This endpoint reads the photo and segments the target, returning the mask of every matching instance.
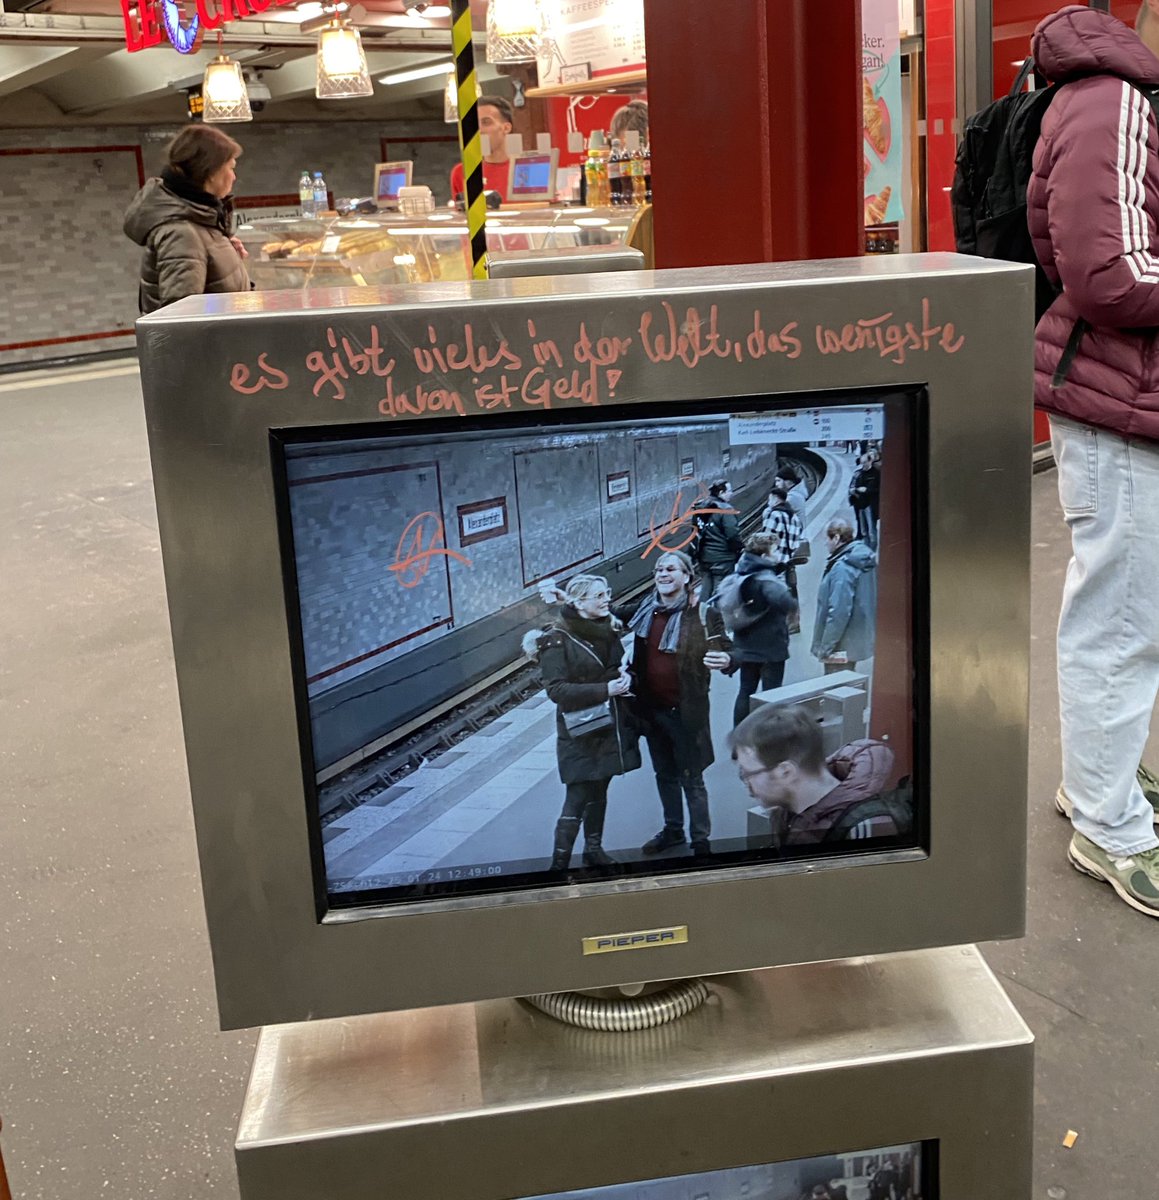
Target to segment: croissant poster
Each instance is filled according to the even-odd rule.
[[[867,227],[900,221],[903,217],[902,194],[902,159],[903,145],[901,113],[902,100],[899,13],[897,0],[862,0],[863,152],[865,223]]]

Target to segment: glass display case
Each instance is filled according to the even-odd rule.
[[[312,218],[268,218],[239,227],[237,233],[249,252],[248,268],[255,285],[264,290],[468,280],[471,276],[470,245],[464,213],[444,210],[416,217],[390,213]],[[486,224],[488,248],[491,252],[562,249],[571,247],[627,244],[640,220],[640,209],[567,207],[490,212]]]

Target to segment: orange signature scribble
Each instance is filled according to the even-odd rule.
[[[443,520],[437,513],[428,511],[416,515],[405,527],[399,539],[394,563],[389,566],[403,588],[414,588],[423,580],[434,557],[439,556],[456,559],[468,566],[473,565],[468,557],[447,548]]]
[[[706,505],[710,498],[702,485],[697,494],[686,508],[680,510],[683,501],[682,490],[676,492],[667,518],[658,524],[654,508],[648,525],[651,539],[640,558],[646,558],[655,551],[666,552],[686,549],[695,539],[698,532],[695,522],[697,517],[738,512],[734,507]],[[665,538],[679,538],[670,543]]]

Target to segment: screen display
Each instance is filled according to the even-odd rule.
[[[544,154],[519,156],[514,160],[511,189],[513,196],[525,196],[531,194],[547,194],[551,187],[552,155]]]
[[[380,435],[289,431],[274,438],[289,602],[319,879],[331,907],[390,903],[923,846],[927,806],[918,728],[928,666],[919,654],[924,563],[918,464],[924,393],[902,392],[733,400],[682,407],[679,419],[607,408],[459,425],[396,425]]]
[[[399,168],[381,172],[378,179],[378,190],[377,197],[378,201],[397,201],[401,188],[407,185],[407,171],[404,166]]]
[[[931,1184],[926,1179],[930,1155],[920,1142],[898,1146],[770,1164],[733,1168],[705,1173],[608,1186],[530,1198],[525,1200],[935,1200]]]

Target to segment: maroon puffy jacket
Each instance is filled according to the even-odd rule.
[[[1038,67],[1054,83],[1067,83],[1045,113],[1028,190],[1028,221],[1037,256],[1050,278],[1065,288],[1036,328],[1035,403],[1040,408],[1125,435],[1159,440],[1159,258],[1154,254],[1159,216],[1159,128],[1147,97],[1127,80],[1151,87],[1159,84],[1159,61],[1132,30],[1106,12],[1075,5],[1044,18],[1035,31],[1031,48]],[[1052,387],[1052,379],[1079,317],[1090,323],[1062,386]]]

